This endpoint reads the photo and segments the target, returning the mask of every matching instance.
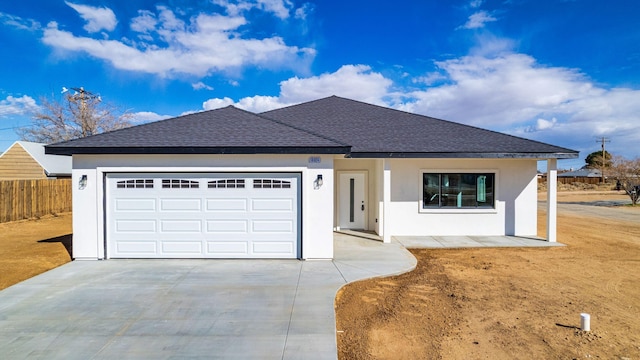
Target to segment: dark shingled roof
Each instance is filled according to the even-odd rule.
[[[369,104],[353,100],[333,96],[327,98],[262,113],[266,117],[273,118],[285,123],[297,126],[351,145],[351,157],[438,157],[477,158],[481,157],[556,158],[574,158],[579,155],[576,151],[522,138],[466,125]]]
[[[283,124],[276,120],[268,119],[256,114],[230,106],[225,108],[196,113],[101,134],[47,146],[47,153],[60,154],[185,154],[255,154],[260,153],[281,154],[343,154],[349,152],[349,146],[320,135],[316,135],[311,132],[299,129],[294,126]]]
[[[229,106],[225,108],[192,114],[47,146],[46,153],[63,155],[78,154],[331,154],[344,154],[348,157],[415,157],[438,158],[576,158],[578,153],[572,150],[466,125],[333,96],[260,114],[255,114]]]

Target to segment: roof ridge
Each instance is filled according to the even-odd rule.
[[[184,113],[180,115],[158,120],[148,122],[139,124],[133,124],[130,126],[109,131],[91,135],[82,138],[89,138],[98,137],[103,135],[110,134],[118,132],[135,127],[146,127],[155,124],[163,123],[168,121],[186,117],[193,115],[220,110],[230,107],[233,107],[233,105],[229,105],[225,107],[205,110],[192,112],[185,114]],[[72,139],[50,144],[47,144],[47,146],[52,145],[59,145],[68,142],[76,140],[81,139],[81,138]]]
[[[297,106],[334,98],[350,102],[358,103],[370,106],[398,112],[410,115],[434,120],[446,123],[454,124],[460,126],[472,128],[488,132],[507,136],[521,140],[524,140],[547,146],[551,146],[572,152],[575,151],[568,148],[563,147],[539,141],[518,136],[494,130],[484,128],[455,121],[438,118],[426,115],[407,111],[386,106],[379,105],[353,99],[341,97],[336,95],[332,95],[327,97],[290,106],[291,107]],[[281,109],[275,109],[274,112]]]
[[[331,141],[335,143],[343,146],[352,147],[352,145],[342,142],[330,137],[312,131],[301,127],[288,124],[282,121],[265,116],[264,113],[254,113],[247,111],[248,112],[266,120],[282,125],[286,126],[290,128],[304,132],[323,139]],[[291,105],[294,106],[296,105]],[[242,110],[245,111],[247,110]]]
[[[19,144],[21,148],[29,154],[31,158],[37,162],[45,171],[45,173],[47,169],[46,164],[43,164],[40,157],[40,154],[31,153],[33,152],[31,151],[36,149],[30,149],[30,145],[25,146],[25,142],[29,143],[30,144],[34,144],[34,148],[35,148],[35,144],[39,144],[42,149],[42,152],[43,156],[46,155],[44,148],[45,144],[33,142],[23,141],[17,141],[13,144]]]

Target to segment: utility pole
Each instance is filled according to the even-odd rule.
[[[98,102],[102,101],[100,95],[93,94],[92,92],[86,90],[82,87],[78,88],[73,87],[70,89],[75,91],[74,95],[68,95],[70,99],[80,102],[80,115],[82,134],[82,138],[93,134],[94,125],[89,123],[93,122],[92,121],[92,114],[88,114],[86,101],[91,100],[97,100]],[[63,87],[62,93],[68,92],[69,88]]]
[[[600,142],[601,144],[602,151],[601,170],[601,181],[604,185],[605,181],[605,174],[606,158],[605,143],[611,142],[609,141],[611,140],[605,137],[601,137],[595,142]]]

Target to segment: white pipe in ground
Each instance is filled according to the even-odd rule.
[[[581,330],[586,331],[590,331],[590,314],[586,313],[581,313]]]

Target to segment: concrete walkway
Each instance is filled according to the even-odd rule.
[[[549,247],[566,246],[557,242],[549,242],[540,238],[530,238],[511,236],[396,236],[392,238],[407,248],[446,248],[450,249],[455,248],[471,248],[494,247]]]
[[[290,359],[336,359],[334,300],[336,291],[346,283],[360,279],[406,272],[416,267],[416,259],[399,243],[387,244],[335,234],[335,261],[255,260],[135,260],[75,261],[6,289],[0,292],[0,357],[4,359],[181,359],[185,358]]]

